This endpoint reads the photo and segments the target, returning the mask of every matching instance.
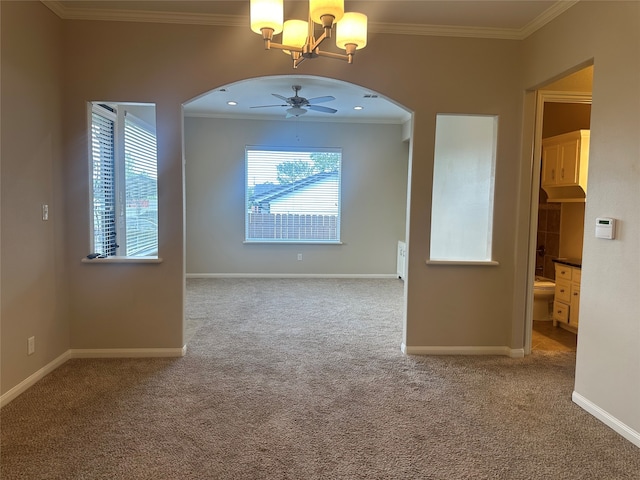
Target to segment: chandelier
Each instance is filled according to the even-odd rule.
[[[321,56],[344,60],[351,64],[356,51],[365,47],[367,42],[367,18],[364,14],[353,12],[344,13],[344,0],[309,0],[309,10],[308,21],[298,20],[288,20],[283,22],[283,0],[251,0],[251,29],[262,36],[266,50],[273,48],[283,50],[285,54],[290,55],[293,61],[293,67],[297,68],[304,60]],[[333,25],[336,25],[336,45],[345,51],[345,54],[324,51],[320,51],[320,45],[325,39],[331,38]],[[315,24],[322,25],[323,32],[316,40],[315,36]],[[273,42],[273,36],[282,32],[282,43]]]

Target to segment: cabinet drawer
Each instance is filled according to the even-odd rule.
[[[555,300],[560,302],[567,303],[567,304],[571,302],[571,283],[567,281],[561,279],[557,279],[555,289]]]
[[[553,320],[565,323],[569,323],[569,306],[559,302],[554,302]]]
[[[555,269],[556,275],[556,279],[560,279],[571,280],[572,278],[572,268],[569,266],[558,264],[556,264]]]

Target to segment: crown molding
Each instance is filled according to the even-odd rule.
[[[96,9],[77,7],[69,7],[57,0],[41,0],[41,2],[54,12],[61,19],[72,20],[115,21],[175,24],[246,27],[249,23],[249,19],[245,16],[212,14],[152,11],[105,9]],[[371,22],[368,30],[372,33],[408,35],[437,36],[523,40],[580,1],[578,0],[559,0],[528,24],[519,29],[483,27],[475,27]]]
[[[523,27],[520,31],[521,39],[525,39],[526,38],[538,30],[576,4],[581,0],[560,0],[555,3],[528,24]]]
[[[248,26],[248,18],[236,15],[202,14],[175,12],[149,11],[106,9],[99,9],[67,7],[59,1],[53,0],[42,0],[40,1],[62,19],[69,20],[112,21],[150,23],[181,24],[219,26]]]
[[[309,123],[337,123],[360,124],[397,125],[402,125],[411,119],[411,114],[407,113],[401,117],[386,118],[356,117],[338,117],[330,116],[322,117],[316,116],[310,117],[304,116],[296,117],[294,122]],[[234,120],[274,121],[291,122],[294,118],[286,119],[283,114],[263,115],[251,115],[203,112],[199,111],[190,111],[184,108],[184,117],[189,118],[215,119]]]
[[[522,28],[517,29],[486,27],[474,27],[414,24],[370,23],[368,30],[374,33],[414,35],[459,37],[502,39],[513,40],[523,40],[579,2],[579,0],[559,0]]]
[[[520,39],[518,30],[501,28],[481,27],[448,26],[442,25],[409,24],[387,23],[380,23],[370,22],[368,30],[372,33],[407,35],[430,36],[457,37],[507,39],[514,40]]]

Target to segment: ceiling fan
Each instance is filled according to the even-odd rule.
[[[293,85],[292,88],[295,92],[294,96],[288,98],[278,94],[273,93],[272,95],[286,103],[282,104],[254,106],[249,108],[287,107],[291,107],[286,110],[287,113],[286,118],[297,117],[306,113],[308,109],[320,112],[333,114],[337,112],[337,110],[332,108],[315,104],[335,100],[335,97],[331,96],[324,96],[307,99],[298,95],[298,92],[303,88],[299,85]]]

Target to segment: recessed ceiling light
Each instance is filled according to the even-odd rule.
[[[354,110],[363,110],[364,107],[362,106],[356,106],[355,105]]]
[[[227,104],[231,106],[236,106],[238,103],[235,101],[228,101]]]

